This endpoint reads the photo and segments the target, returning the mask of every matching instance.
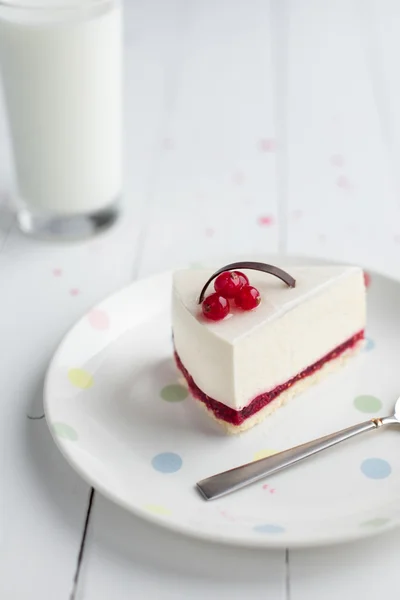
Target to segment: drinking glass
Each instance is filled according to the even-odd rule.
[[[0,66],[13,155],[15,184],[12,193],[20,229],[28,234],[55,239],[72,239],[91,235],[111,225],[118,217],[122,183],[122,25],[122,7],[119,0],[28,0],[0,1]]]

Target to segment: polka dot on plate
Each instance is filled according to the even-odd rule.
[[[258,451],[253,455],[253,461],[259,460],[265,458],[274,454],[278,451],[277,450],[269,449],[262,449]]]
[[[188,392],[187,388],[182,385],[178,384],[171,384],[162,388],[160,395],[162,399],[168,402],[179,402],[184,400],[188,396]]]
[[[378,517],[378,518],[371,519],[360,524],[362,526],[375,528],[376,527],[381,527],[389,523],[391,519],[387,518]]]
[[[99,330],[104,330],[108,329],[110,324],[110,320],[108,315],[105,311],[98,309],[93,309],[88,315],[88,320],[92,328]]]
[[[55,434],[59,437],[71,441],[75,441],[78,439],[78,435],[76,431],[70,425],[61,422],[57,422],[52,424],[52,429]]]
[[[153,457],[151,463],[154,469],[162,473],[172,473],[176,472],[181,469],[183,463],[182,459],[178,454],[170,452],[165,452],[157,455]]]
[[[165,516],[171,515],[171,511],[167,508],[161,505],[153,504],[148,504],[144,506],[145,510],[154,514]]]
[[[93,386],[93,379],[92,375],[83,369],[77,368],[71,368],[68,372],[68,378],[71,383],[76,387],[83,389],[87,389]]]
[[[253,530],[256,532],[260,533],[264,533],[277,534],[285,532],[285,528],[279,525],[271,524],[260,524],[262,525],[258,525],[254,526]]]
[[[361,470],[364,475],[368,478],[373,479],[383,479],[388,477],[391,473],[391,467],[388,461],[380,458],[369,458],[364,460],[361,464]]]
[[[370,338],[366,338],[366,342],[364,347],[364,351],[368,352],[374,349],[375,347],[375,342]]]
[[[362,412],[367,413],[371,413],[378,412],[382,407],[382,403],[379,399],[374,396],[370,395],[360,395],[355,398],[353,402],[355,408]]]

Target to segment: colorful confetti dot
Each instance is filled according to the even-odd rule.
[[[165,452],[157,455],[153,457],[151,463],[154,469],[162,473],[172,473],[176,472],[180,470],[183,462],[181,457],[178,454],[170,452]]]
[[[376,528],[381,527],[389,523],[391,519],[387,518],[378,517],[378,518],[371,519],[362,523],[361,522],[361,526]]]
[[[361,464],[361,470],[364,475],[368,478],[373,479],[382,479],[386,478],[390,475],[392,470],[390,464],[386,460],[379,458],[370,458],[364,460]]]
[[[261,524],[263,525],[258,525],[254,526],[253,530],[256,532],[260,533],[264,533],[277,534],[285,532],[285,528],[279,525],[271,524]]]
[[[382,407],[382,402],[377,397],[370,395],[360,395],[355,398],[353,403],[356,409],[362,412],[367,413],[374,413],[379,411]]]
[[[71,383],[76,387],[83,389],[87,389],[93,386],[93,379],[92,375],[83,369],[77,368],[71,368],[68,372],[68,378]]]
[[[186,387],[179,384],[171,384],[166,386],[161,390],[160,395],[162,399],[168,402],[178,402],[182,401],[188,397],[188,391]]]
[[[165,137],[162,141],[162,148],[167,151],[170,150],[172,150],[174,148],[174,144],[172,138],[168,137]]]
[[[304,214],[302,210],[301,209],[297,209],[293,211],[291,217],[292,215],[292,219],[298,221],[296,220],[300,220],[303,216]]]
[[[340,175],[336,180],[336,185],[340,188],[344,190],[349,191],[352,189],[352,185],[348,177],[344,175]]]
[[[333,154],[330,158],[330,162],[332,166],[340,168],[344,166],[345,162],[344,157],[340,154]]]
[[[74,441],[78,440],[78,435],[76,431],[70,425],[61,422],[57,422],[52,424],[52,429],[55,434],[59,437],[70,441]]]
[[[278,450],[268,449],[262,449],[258,451],[253,455],[253,461],[259,460],[270,456],[276,453],[277,451]]]
[[[80,294],[80,290],[77,288],[72,288],[70,291],[70,295],[72,296],[76,296]]]
[[[102,331],[108,329],[110,325],[110,320],[108,315],[105,311],[98,309],[93,309],[88,315],[88,320],[92,328]]]
[[[276,149],[276,141],[272,138],[262,138],[259,142],[259,148],[261,152],[269,153],[270,152],[274,152]]]
[[[52,270],[54,277],[60,277],[62,274],[62,269],[60,268],[56,268]]]
[[[375,347],[375,342],[370,338],[366,338],[366,342],[364,348],[364,350],[368,352],[369,351],[373,350]]]
[[[205,229],[205,233],[206,237],[210,238],[214,236],[215,231],[214,229],[209,227]]]
[[[165,516],[171,515],[171,511],[167,508],[161,505],[153,504],[148,504],[144,506],[145,510],[154,514]]]
[[[364,272],[364,282],[367,289],[370,286],[371,282],[371,277],[369,273],[365,271]]]
[[[258,224],[261,226],[270,226],[274,224],[274,218],[270,215],[263,215],[265,216],[260,216],[258,219]]]
[[[236,186],[240,186],[244,184],[245,180],[245,177],[244,173],[240,171],[236,171],[233,175],[232,178],[233,182]]]

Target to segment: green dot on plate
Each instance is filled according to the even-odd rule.
[[[161,390],[160,394],[163,399],[168,402],[177,402],[182,401],[188,396],[188,392],[186,388],[179,384],[171,384],[166,386]]]
[[[371,519],[360,524],[362,525],[362,526],[375,528],[376,527],[381,527],[389,523],[391,519],[387,518],[379,517],[377,518]]]
[[[378,411],[382,408],[382,403],[379,399],[374,396],[370,395],[359,395],[354,400],[354,404],[355,408],[362,412],[367,413],[374,413]]]
[[[54,432],[58,437],[72,441],[76,441],[78,439],[78,435],[76,431],[70,425],[61,422],[57,422],[52,424],[52,428]]]

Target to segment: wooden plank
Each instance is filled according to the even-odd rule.
[[[393,532],[360,542],[314,550],[291,551],[290,556],[291,600],[329,600],[361,598],[365,600],[374,600],[379,597],[389,600],[394,600],[398,599],[397,580],[397,558],[399,554],[400,545],[398,530]]]
[[[219,597],[240,600],[244,597],[254,600],[264,597],[276,600],[284,599],[284,562],[281,552],[239,549],[204,543],[157,528],[129,514],[96,494],[92,525],[88,539],[87,552],[82,574],[81,585],[84,600],[108,600],[111,596],[123,600],[138,597],[156,598],[160,600],[180,599],[200,600],[205,597]]]
[[[339,0],[334,3],[321,3],[315,0],[307,0],[302,3],[291,2],[287,24],[288,62],[287,97],[287,175],[289,251],[364,263],[371,267],[399,273],[398,248],[399,208],[388,157],[367,56],[358,3]],[[370,250],[379,247],[379,252]]]
[[[4,461],[0,461],[0,474],[2,482],[2,509],[1,536],[4,552],[0,597],[20,599],[39,596],[44,600],[69,598],[78,559],[90,488],[72,471],[51,440],[44,420],[37,418],[43,414],[42,395],[43,376],[49,360],[62,335],[83,313],[105,296],[131,280],[136,258],[149,179],[155,157],[160,151],[159,126],[163,116],[165,63],[163,56],[162,35],[160,44],[153,44],[163,22],[153,37],[147,34],[155,13],[160,7],[159,1],[127,5],[126,103],[128,111],[126,122],[128,138],[124,217],[111,231],[93,240],[74,244],[49,244],[25,238],[8,221],[7,240],[0,255],[0,267],[3,283],[0,298],[0,348],[3,359],[0,368],[2,379],[1,405],[4,415],[0,427]],[[137,31],[137,22],[141,23],[143,30]],[[160,19],[166,16],[165,12],[160,11]]]
[[[159,37],[162,28],[163,48],[170,48],[171,70],[166,74],[168,90],[165,108],[165,118],[160,131],[163,149],[149,181],[147,222],[137,270],[140,276],[196,261],[209,261],[214,257],[276,250],[278,244],[275,142],[273,96],[270,81],[273,75],[269,29],[271,21],[269,3],[253,0],[246,4],[207,0],[202,3],[191,3],[185,15],[186,2],[170,3],[158,26],[159,13],[150,28],[149,36],[155,26]],[[155,528],[137,519],[96,495],[81,583],[81,592],[86,600],[107,599],[111,594],[121,600],[141,595],[161,599],[214,597],[247,598],[285,598],[285,552],[248,551],[208,545]]]
[[[276,167],[275,101],[273,83],[275,77],[272,61],[270,4],[257,0],[246,3],[207,0],[199,4],[193,3],[187,19],[181,71],[176,81],[177,88],[170,116],[164,124],[165,152],[154,181],[154,197],[149,216],[141,273],[146,273],[224,255],[275,251],[278,243],[278,217]]]
[[[288,66],[287,87],[287,166],[288,252],[313,255],[363,264],[393,275],[400,275],[400,267],[397,235],[399,212],[395,179],[390,165],[382,99],[376,92],[381,56],[371,56],[371,45],[374,41],[370,36],[373,29],[363,3],[338,0],[333,3],[322,3],[315,0],[305,0],[301,3],[289,2],[286,21]],[[394,532],[380,537],[356,543],[316,549],[289,551],[290,600],[330,600],[337,597],[371,600],[379,595],[389,599],[396,597],[394,556],[400,551],[399,533]],[[387,10],[385,18],[391,21],[392,17]],[[392,80],[395,75],[393,55]]]

